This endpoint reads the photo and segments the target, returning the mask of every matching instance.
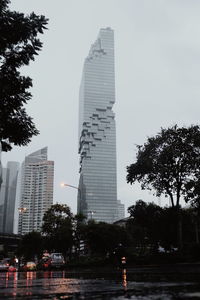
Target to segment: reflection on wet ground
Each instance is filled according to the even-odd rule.
[[[78,300],[92,299],[101,300],[124,300],[129,299],[133,300],[138,299],[142,300],[151,299],[155,300],[162,299],[166,300],[177,299],[200,299],[200,284],[193,282],[138,282],[128,280],[128,273],[125,268],[119,272],[120,276],[117,276],[112,279],[107,276],[99,278],[95,278],[95,274],[93,274],[93,279],[89,279],[79,276],[76,278],[69,278],[69,272],[63,271],[30,272],[12,272],[14,273],[4,272],[0,272],[0,299],[28,299],[59,300],[63,299]]]

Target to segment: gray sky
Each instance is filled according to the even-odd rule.
[[[76,204],[77,190],[70,188],[60,188],[60,182],[65,182],[77,186],[79,177],[78,134],[78,96],[83,64],[91,45],[95,41],[100,28],[110,26],[115,32],[116,97],[116,102],[114,109],[116,115],[117,137],[118,198],[124,203],[126,208],[139,199],[160,203],[150,192],[140,190],[139,186],[135,185],[131,187],[126,182],[126,166],[134,162],[136,150],[135,144],[143,144],[148,136],[156,134],[161,128],[170,126],[176,123],[180,126],[199,123],[200,109],[200,16],[200,1],[196,0],[57,0],[12,0],[11,8],[21,12],[43,14],[50,19],[48,29],[40,38],[44,43],[43,48],[38,57],[24,71],[33,79],[32,98],[26,109],[32,117],[40,132],[39,136],[33,138],[31,143],[25,147],[14,147],[10,153],[3,153],[3,166],[8,161],[13,160],[22,162],[25,156],[47,145],[49,160],[55,160],[55,175],[54,202],[66,203],[76,213]],[[161,204],[168,203],[162,199]]]

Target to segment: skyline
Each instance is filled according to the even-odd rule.
[[[21,163],[27,155],[48,145],[49,153],[49,159],[55,161],[54,202],[67,203],[75,212],[76,208],[77,191],[69,188],[61,189],[60,182],[65,182],[74,186],[78,186],[78,108],[78,95],[84,59],[87,55],[89,46],[93,43],[100,28],[105,27],[111,27],[115,31],[116,91],[116,102],[114,110],[116,114],[118,198],[125,204],[126,208],[139,199],[147,200],[154,199],[158,205],[158,200],[146,191],[141,191],[138,185],[131,186],[126,183],[126,167],[134,161],[136,150],[135,144],[143,144],[148,136],[152,136],[159,132],[161,127],[168,127],[176,123],[180,126],[199,123],[200,69],[200,42],[198,38],[200,27],[199,19],[200,3],[194,0],[190,1],[135,1],[129,0],[121,1],[109,0],[95,1],[85,0],[60,0],[59,4],[45,0],[38,1],[13,0],[10,8],[26,13],[43,14],[50,19],[48,30],[41,36],[44,46],[38,57],[24,71],[33,79],[32,98],[27,110],[34,119],[35,124],[40,131],[40,135],[33,138],[31,143],[26,147],[13,147],[13,151],[2,154],[2,162],[4,167],[8,161],[14,160]]]

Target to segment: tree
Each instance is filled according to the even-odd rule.
[[[128,213],[131,215],[127,223],[127,230],[131,233],[134,244],[139,246],[143,252],[146,242],[147,244],[154,246],[154,250],[157,246],[161,238],[161,234],[160,227],[162,219],[162,208],[157,205],[153,203],[147,203],[139,199],[136,203],[128,208]]]
[[[167,129],[161,129],[161,132],[154,137],[148,138],[146,143],[142,146],[137,146],[138,150],[136,162],[127,167],[127,182],[131,184],[135,183],[137,180],[141,185],[142,189],[154,190],[157,196],[163,194],[170,197],[172,207],[179,207],[181,196],[186,202],[193,199],[193,192],[196,186],[199,182],[200,166],[200,127],[196,125],[196,126],[178,128],[177,125]]]
[[[83,241],[85,232],[85,228],[87,227],[85,222],[86,218],[86,216],[81,213],[78,214],[74,216],[73,225],[73,241],[74,249],[75,253],[74,254],[78,257],[80,256],[81,250],[81,242]]]
[[[38,34],[42,34],[48,21],[44,16],[38,16],[33,13],[27,16],[22,13],[14,11],[10,11],[8,7],[10,0],[1,0],[0,3],[0,141],[2,145],[2,150],[7,151],[12,149],[12,144],[20,146],[27,145],[30,141],[32,136],[39,133],[34,124],[31,117],[27,115],[24,105],[31,99],[31,93],[27,90],[32,86],[32,82],[31,78],[20,75],[19,68],[23,66],[28,65],[30,61],[35,59],[42,47],[41,41],[37,38]]]
[[[148,138],[146,143],[142,146],[137,146],[138,149],[136,162],[127,167],[127,182],[132,184],[138,181],[143,189],[155,190],[156,197],[162,194],[170,198],[172,207],[177,211],[179,248],[181,248],[182,240],[180,206],[180,202],[181,196],[186,202],[193,200],[194,194],[198,200],[198,188],[200,181],[199,177],[200,171],[200,127],[197,125],[188,127],[182,127],[180,128],[176,125],[162,130],[154,137]]]
[[[51,206],[51,207],[44,215],[43,219],[42,232],[46,237],[47,245],[49,250],[53,250],[56,251],[61,252],[65,255],[67,251],[71,251],[71,249],[73,242],[73,215],[70,210],[70,209],[67,205],[55,204]]]
[[[18,251],[21,256],[23,255],[26,261],[27,260],[33,260],[37,255],[38,259],[41,255],[43,250],[43,238],[40,232],[33,231],[23,236],[22,240],[20,244],[19,249]]]
[[[101,255],[105,257],[107,254],[111,254],[116,247],[120,244],[127,246],[129,242],[129,238],[128,234],[125,229],[117,225],[113,224],[103,223],[105,222],[96,223],[92,220],[93,221],[89,221],[85,228],[85,238],[86,244],[87,244],[92,255]]]
[[[153,246],[152,250],[156,250],[158,245],[162,246],[167,251],[173,252],[177,245],[177,235],[175,230],[177,223],[177,217],[176,210],[172,207],[165,207],[163,208],[153,203],[146,203],[140,199],[136,203],[128,208],[128,212],[131,214],[127,222],[126,228],[132,237],[133,243],[137,250],[140,254],[144,254],[146,246]],[[198,236],[199,230],[198,226],[197,217],[193,208],[189,207],[190,208],[180,208],[181,217],[182,221],[183,241],[183,249],[186,253],[194,244],[198,244]]]
[[[161,207],[153,203],[147,203],[141,200],[137,200],[135,205],[130,206],[128,209],[128,213],[129,213],[131,218],[134,218],[135,221],[142,226],[149,228],[154,220],[158,220],[159,217],[161,213],[162,209]]]

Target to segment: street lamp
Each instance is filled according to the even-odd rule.
[[[91,210],[87,212],[90,214],[90,218],[92,221],[92,217],[95,212],[96,214],[96,211],[94,211]]]
[[[64,183],[59,184],[62,186],[60,187],[65,187],[66,186],[74,188],[80,191],[80,188],[75,186]]]
[[[61,185],[60,183],[61,187],[70,187],[78,190],[80,196],[80,200],[82,200],[81,197],[81,189],[78,187],[65,183],[61,183]],[[90,214],[90,219],[92,220],[94,212],[95,213],[97,212],[95,211],[89,210],[91,211],[88,211],[89,216]]]
[[[61,183],[60,186],[63,187],[70,187],[78,190],[78,197],[80,203],[81,201],[81,189],[78,187],[71,185],[70,185],[66,183]]]

